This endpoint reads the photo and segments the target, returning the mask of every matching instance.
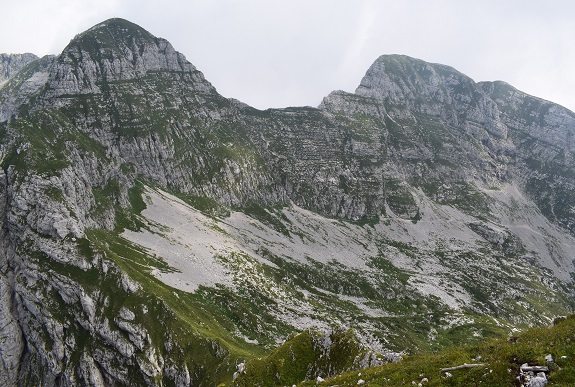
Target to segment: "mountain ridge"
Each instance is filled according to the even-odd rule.
[[[0,87],[14,74],[18,72],[22,67],[34,60],[38,59],[38,57],[31,53],[25,53],[21,54],[0,54]]]
[[[382,352],[429,350],[486,337],[545,322],[573,310],[574,185],[572,137],[575,117],[568,109],[523,94],[502,83],[477,83],[448,66],[431,64],[404,56],[382,56],[370,67],[355,93],[333,92],[318,106],[260,110],[220,95],[195,67],[164,40],[123,19],[110,19],[75,37],[58,57],[47,57],[28,64],[0,89],[2,201],[1,293],[3,383],[94,384],[230,384],[237,363],[263,355],[292,332],[312,328],[327,332],[333,327],[352,327],[363,347]],[[314,376],[333,375],[335,365],[315,360]],[[324,353],[303,353],[301,363]],[[346,358],[340,364],[357,364]]]

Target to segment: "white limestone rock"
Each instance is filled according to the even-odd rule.
[[[25,345],[19,323],[13,314],[12,289],[12,285],[8,283],[8,278],[0,274],[0,370],[0,385],[7,386],[12,386],[17,384],[18,376],[18,369],[20,365],[20,359],[24,349]]]

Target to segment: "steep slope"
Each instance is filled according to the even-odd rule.
[[[518,162],[516,174],[525,190],[538,206],[545,216],[568,230],[575,236],[575,201],[573,181],[575,163],[573,159],[575,145],[573,141],[575,122],[575,114],[567,109],[552,103],[525,94],[502,82],[482,83],[481,86],[497,104],[503,121],[509,129],[509,134],[516,148]]]
[[[337,112],[349,110],[351,105],[357,111],[357,96],[368,98],[380,109],[378,113],[386,123],[388,162],[385,166],[385,173],[392,183],[388,190],[393,193],[394,181],[406,183],[415,189],[421,189],[427,197],[440,204],[448,204],[476,218],[479,223],[470,227],[480,234],[485,227],[516,223],[515,227],[523,226],[536,229],[541,220],[508,219],[522,215],[521,211],[502,210],[501,205],[508,206],[515,190],[531,199],[548,220],[568,229],[572,196],[570,188],[573,164],[569,139],[574,131],[573,113],[561,107],[518,93],[515,100],[491,98],[483,89],[487,89],[487,84],[477,85],[469,78],[447,66],[431,64],[403,56],[382,56],[370,68],[354,95],[338,92],[331,94],[323,103],[324,108]],[[548,243],[554,245],[545,251],[536,250],[542,261],[542,266],[553,270],[556,276],[569,280],[569,273],[573,271],[570,255],[549,237]],[[518,123],[517,113],[513,116],[508,105],[536,106],[539,102],[554,113],[535,122]],[[549,202],[558,189],[558,215],[554,215]],[[555,160],[552,174],[540,167],[546,163],[545,156]],[[407,193],[402,200],[411,204],[411,214],[417,214],[417,208]],[[514,232],[524,245],[528,245],[533,237]],[[525,140],[526,132],[530,132],[536,147],[529,148]],[[390,205],[402,210],[401,199],[398,207],[392,198]],[[527,108],[521,114],[538,115]],[[563,252],[555,255],[556,248]]]
[[[219,191],[228,198],[231,191],[223,190],[217,183],[228,176],[213,176],[224,161],[214,156],[222,142],[215,141],[222,128],[210,115],[226,114],[213,106],[227,101],[218,95],[202,75],[166,42],[123,20],[110,20],[76,37],[50,65],[47,80],[34,97],[8,117],[3,146],[2,174],[3,230],[2,269],[3,325],[2,331],[3,385],[36,383],[64,385],[114,383],[153,384],[164,379],[173,383],[213,384],[233,371],[232,361],[225,362],[232,352],[242,354],[247,344],[238,347],[228,332],[224,347],[216,340],[224,330],[216,317],[199,302],[181,302],[162,285],[149,284],[145,289],[126,274],[131,267],[109,248],[114,245],[112,235],[100,244],[93,229],[113,229],[133,197],[134,175],[146,176],[160,184],[206,191],[217,197]],[[199,148],[196,159],[189,158],[187,153]],[[250,154],[239,153],[238,159],[248,158]],[[242,187],[256,191],[242,180]],[[205,316],[191,322],[189,316]]]
[[[454,69],[402,56],[381,56],[370,68],[355,93],[332,92],[318,108],[254,109],[240,102],[222,97],[194,66],[164,40],[127,21],[112,18],[75,37],[59,56],[42,58],[25,66],[0,89],[2,139],[0,289],[1,384],[71,384],[210,385],[231,381],[238,363],[263,355],[293,332],[313,328],[327,333],[334,327],[352,327],[360,342],[355,353],[406,351],[439,348],[544,323],[573,309],[574,236],[570,234],[573,178],[572,113],[497,83],[477,84]],[[295,375],[326,376],[365,364],[344,357],[331,363],[323,358],[337,347],[320,350],[314,338],[294,361]],[[546,110],[535,117],[529,107]],[[261,368],[257,376],[266,378],[269,370]]]
[[[22,54],[0,54],[0,87],[23,67],[34,60],[39,59],[36,55],[29,53]]]

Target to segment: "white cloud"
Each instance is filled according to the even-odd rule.
[[[375,25],[381,18],[381,11],[376,5],[375,1],[366,1],[360,3],[360,12],[358,18],[352,21],[353,23],[354,31],[352,31],[353,37],[350,41],[345,49],[346,53],[339,67],[338,76],[345,77],[356,72],[363,66],[365,66],[364,59],[366,55],[366,49],[369,43],[370,38],[374,31]],[[346,83],[345,88],[351,90],[359,84],[358,80],[353,79],[356,83],[352,85]],[[365,72],[367,67],[361,71]]]
[[[112,14],[119,0],[19,0],[2,4],[2,22],[0,26],[0,52],[31,52],[42,55],[59,53],[74,35],[86,29]]]

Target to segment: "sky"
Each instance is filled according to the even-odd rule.
[[[206,76],[222,95],[242,101],[258,108],[316,105],[333,90],[353,92],[371,64],[382,54],[404,54],[430,62],[449,65],[477,81],[502,80],[529,94],[555,102],[575,111],[575,58],[575,1],[564,0],[255,0],[0,0],[0,53],[59,54],[75,35],[111,17],[125,18],[141,26],[156,36],[165,38]]]

